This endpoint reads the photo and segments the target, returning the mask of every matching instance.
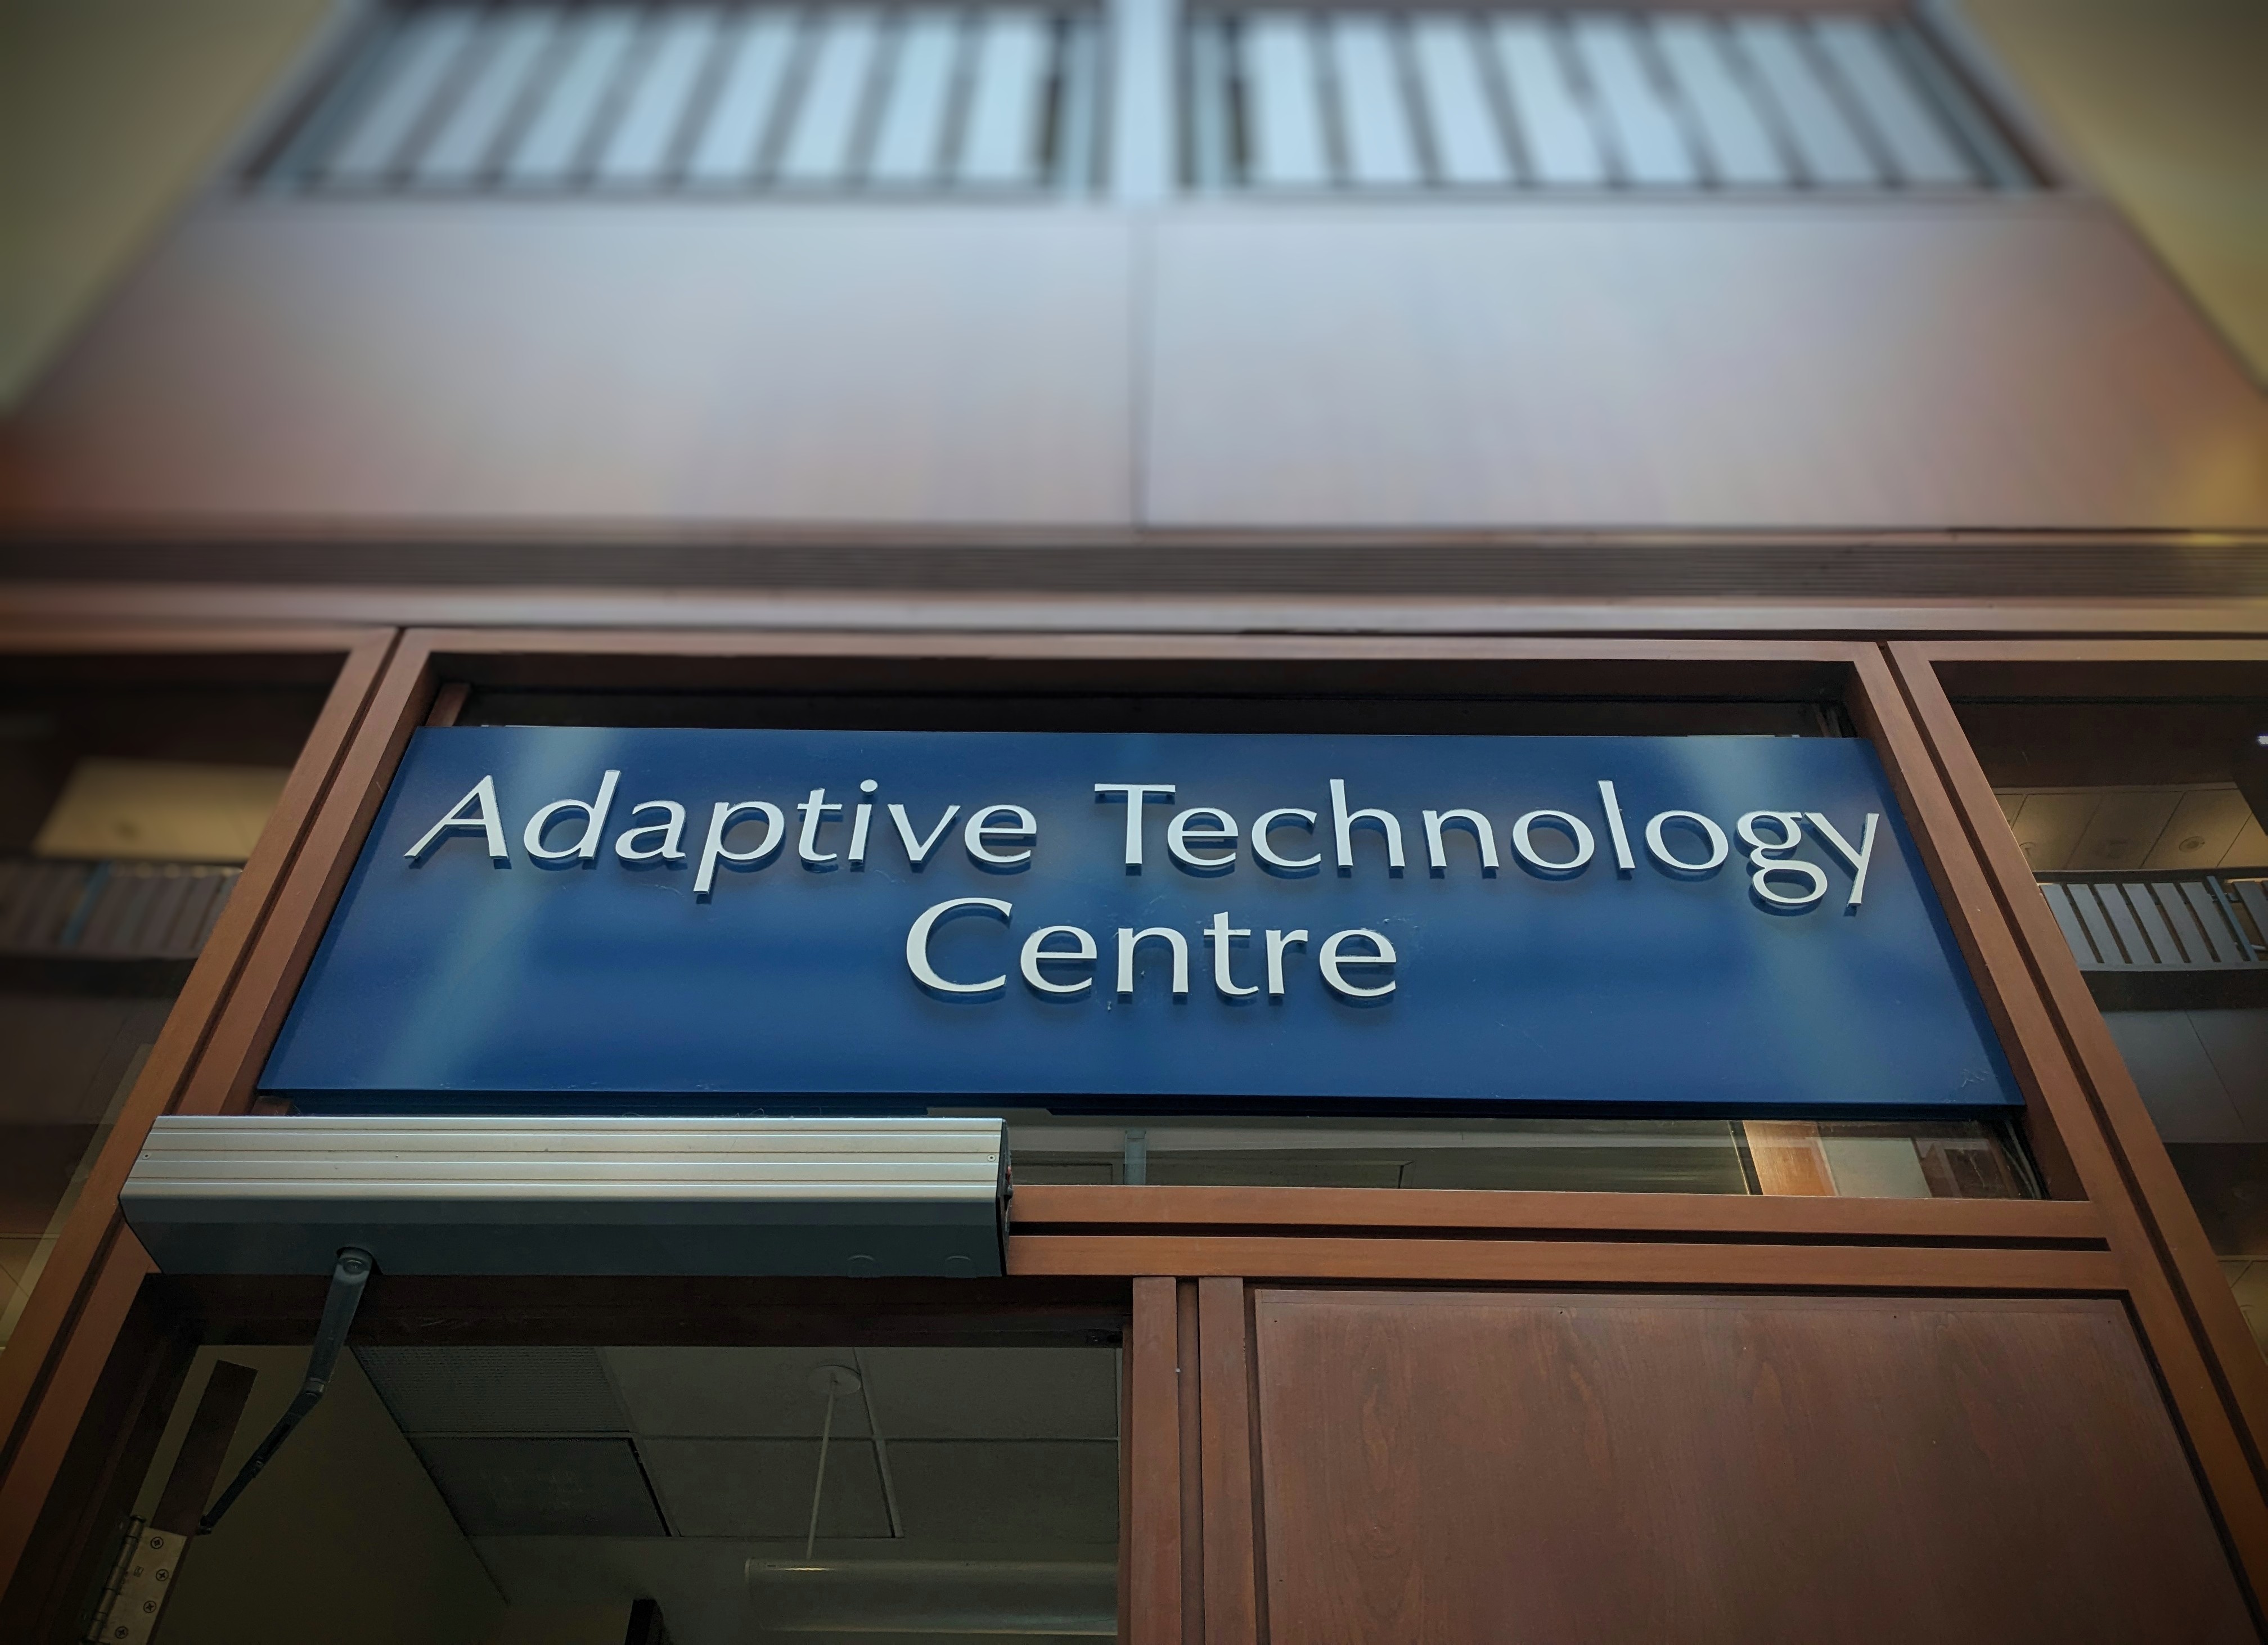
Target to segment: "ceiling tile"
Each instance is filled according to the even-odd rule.
[[[888,1443],[890,1467],[906,1534],[910,1539],[949,1539],[967,1543],[1108,1545],[1117,1539],[1117,1448],[1115,1442],[983,1441],[912,1441]]]
[[[678,1536],[799,1539],[807,1532],[820,1446],[817,1440],[652,1439],[642,1441],[639,1450]],[[824,1539],[888,1538],[891,1529],[872,1444],[862,1439],[843,1443],[839,1438],[828,1448],[827,1481],[821,1498],[818,1535]]]
[[[635,1430],[643,1435],[817,1439],[826,1415],[828,1399],[812,1386],[814,1373],[829,1365],[853,1366],[856,1355],[846,1348],[613,1348],[603,1350]],[[836,1438],[865,1438],[866,1421],[863,1400],[853,1395],[836,1399],[832,1430]]]
[[[444,1437],[415,1442],[430,1472],[467,1535],[661,1536],[665,1529],[630,1441],[619,1439]]]
[[[585,1348],[454,1348],[391,1347],[357,1348],[357,1358],[405,1433],[622,1433],[626,1425],[595,1349]]]
[[[876,1425],[886,1438],[1116,1438],[1118,1400],[1115,1348],[890,1348],[862,1349]]]

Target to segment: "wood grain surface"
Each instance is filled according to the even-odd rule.
[[[1060,206],[900,210],[638,203],[222,201],[186,221],[0,433],[0,526],[18,538],[10,575],[36,574],[43,534],[124,533],[154,553],[258,579],[336,561],[357,578],[426,544],[419,576],[542,576],[811,585],[1271,586],[1584,591],[1585,544],[1460,543],[1460,532],[2138,532],[2268,529],[2268,401],[2131,234],[2098,202],[2046,195],[1898,202],[1527,202],[1513,209],[1174,207],[1143,216]],[[2018,591],[2027,578],[2105,592],[2234,591],[2250,573],[2233,562],[2200,584],[2190,562],[2137,541],[2116,557],[2190,569],[2169,582],[1942,540],[1898,554],[1830,549],[1875,591]],[[1595,544],[1625,584],[1697,591],[1834,586],[1806,552],[1768,555],[1736,542],[1685,549]],[[1293,543],[1274,554],[1174,539],[1251,532],[1430,534],[1430,545]],[[91,545],[110,575],[161,576],[144,557],[129,571],[114,540]],[[1011,547],[968,532],[1042,533]]]
[[[1271,1637],[1282,1641],[2231,1641],[2257,1635],[2123,1311],[2110,1301],[1600,1296],[1266,1291],[1255,1299]]]
[[[515,203],[506,208],[242,202],[188,220],[23,409],[0,448],[0,506],[20,517],[289,518],[331,529],[350,522],[745,520],[1080,525],[1125,521],[1130,512],[1130,229],[1105,215],[1053,210],[895,211]]]
[[[208,1048],[213,1024],[239,989],[247,960],[268,927],[276,896],[298,865],[306,831],[328,797],[340,757],[357,734],[368,696],[394,643],[385,629],[164,629],[112,628],[13,632],[0,635],[0,653],[31,653],[62,668],[77,657],[112,669],[122,655],[161,672],[212,656],[313,659],[334,676],[331,690],[232,895],[208,939],[71,1211],[0,1364],[0,1583],[12,1575],[62,1476],[74,1437],[151,1263],[118,1215],[117,1196],[151,1122],[176,1107]]]
[[[2255,527],[2268,524],[2268,403],[2133,238],[2101,206],[2046,197],[2031,203],[1750,207],[1536,206],[1517,213],[1288,210],[1174,217],[1156,228],[1144,518],[1153,527],[1580,527],[1603,530]]]
[[[2071,1046],[2073,1066],[2121,1172],[2135,1185],[2129,1211],[2120,1197],[2109,1207],[2113,1223],[2139,1220],[2139,1238],[2114,1229],[2114,1242],[2148,1249],[2161,1261],[2188,1330],[2182,1333],[2205,1355],[2213,1395],[2224,1403],[2257,1489],[2268,1486],[2268,1370],[2134,1081],[2067,944],[2035,888],[2034,877],[1947,694],[1943,673],[2012,698],[2258,695],[2268,683],[2268,647],[2237,642],[2009,642],[1900,643],[1889,648],[1974,847],[1977,863],[2025,945],[2041,1002]],[[2247,1502],[2230,1481],[2215,1477],[2234,1538],[2258,1583],[2268,1577],[2268,1521],[2257,1495]],[[2216,1435],[2192,1417],[2192,1438],[2211,1478],[2228,1462]],[[2187,1343],[2169,1337],[2161,1366],[2180,1395]]]

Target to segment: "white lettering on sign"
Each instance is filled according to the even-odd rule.
[[[1270,835],[1279,827],[1289,826],[1287,819],[1294,819],[1312,834],[1318,819],[1316,811],[1288,807],[1264,811],[1254,823],[1251,841],[1256,856],[1266,868],[1289,874],[1306,874],[1318,869],[1322,860],[1320,851],[1301,858],[1288,858],[1278,854],[1270,842]]]
[[[1079,927],[1066,925],[1054,925],[1040,929],[1026,940],[1020,956],[1020,968],[1026,981],[1042,995],[1076,995],[1093,987],[1092,973],[1069,981],[1053,981],[1044,973],[1043,967],[1077,965],[1091,966],[1099,956],[1094,936]],[[1070,936],[1076,945],[1069,949],[1048,947],[1052,938]]]
[[[1396,963],[1396,954],[1392,944],[1383,934],[1366,928],[1336,932],[1325,941],[1317,955],[1317,966],[1328,986],[1344,996],[1359,999],[1381,998],[1392,993],[1396,984],[1391,978],[1376,986],[1364,987],[1344,975],[1345,967],[1388,967]],[[1368,954],[1346,952],[1346,944],[1354,942],[1367,943],[1372,950]]]
[[[721,863],[739,867],[762,863],[779,848],[784,830],[784,816],[779,806],[770,802],[756,800],[715,803],[694,886],[696,897],[706,897],[713,892],[716,869]],[[740,852],[728,849],[723,842],[740,820],[759,815],[766,820],[765,833],[755,845]]]
[[[926,988],[949,995],[983,995],[1005,987],[1005,973],[976,982],[959,982],[944,978],[932,966],[929,951],[932,935],[939,922],[962,909],[986,909],[1006,918],[1012,914],[1012,905],[1000,900],[985,898],[962,898],[940,902],[924,911],[909,931],[905,949],[907,963],[917,981]]]
[[[523,845],[531,858],[537,861],[595,860],[621,773],[611,769],[605,772],[595,800],[569,798],[556,800],[538,810],[530,819],[523,837]],[[571,811],[580,811],[585,820],[583,833],[575,841],[559,848],[548,848],[544,841],[553,819]]]
[[[666,821],[627,829],[616,841],[615,850],[620,859],[630,862],[682,860],[685,855],[681,842],[687,813],[684,806],[673,799],[644,802],[633,807],[629,814],[633,818],[650,811],[662,811]],[[632,842],[651,835],[660,836],[652,847],[634,846]]]
[[[1845,914],[1861,909],[1881,814],[1865,812],[1852,838],[1824,812],[1791,808],[1748,810],[1727,829],[1701,811],[1669,808],[1652,815],[1639,832],[1651,863],[1668,879],[1709,879],[1727,865],[1738,837],[1754,905],[1771,914],[1802,914],[1825,903],[1833,889],[1830,864],[1849,872]],[[964,809],[952,801],[923,829],[902,803],[879,803],[880,782],[865,778],[850,810],[817,786],[792,805],[799,820],[792,830],[781,804],[756,798],[713,802],[691,885],[696,902],[714,897],[720,870],[757,871],[780,856],[792,832],[796,860],[806,870],[865,869],[875,844],[874,812],[885,811],[909,870],[923,870]],[[1195,877],[1232,876],[1247,859],[1278,878],[1313,876],[1325,863],[1321,810],[1289,804],[1261,811],[1247,825],[1220,805],[1193,804],[1176,810],[1165,823],[1166,859],[1177,872]],[[1585,875],[1599,854],[1593,823],[1577,811],[1545,806],[1525,811],[1502,833],[1484,811],[1454,805],[1418,811],[1431,878],[1452,878],[1452,834],[1470,836],[1466,871],[1493,878],[1500,868],[1499,837],[1528,875],[1562,882]],[[1295,958],[1308,950],[1310,931],[1241,925],[1223,908],[1193,934],[1209,950],[1213,991],[1221,1000],[1285,999]],[[527,813],[519,844],[533,863],[593,863],[599,858],[622,773],[607,768],[592,791],[545,800]],[[1036,929],[1015,949],[1014,972],[1039,998],[1094,997],[1103,946],[1094,931],[1060,922]],[[1347,778],[1327,778],[1330,856],[1339,877],[1353,878],[1364,863],[1397,877],[1405,868],[1403,822],[1392,810],[1351,804]],[[1313,951],[1321,984],[1347,1002],[1383,1002],[1396,992],[1401,954],[1385,930],[1359,926],[1330,933]],[[1040,817],[1021,803],[993,799],[969,809],[960,836],[970,862],[988,873],[1020,874],[1035,862],[1042,834]],[[1193,933],[1168,925],[1115,928],[1115,996],[1132,1000],[1145,972],[1163,981],[1174,1000],[1189,997]],[[932,955],[939,925],[961,913],[986,912],[1012,924],[1013,905],[998,898],[965,897],[939,901],[924,911],[906,935],[906,965],[921,987],[946,996],[990,996],[1006,990],[1009,971],[976,980],[945,975]],[[493,864],[511,865],[504,811],[493,775],[484,775],[404,853],[416,865],[457,838],[478,841]],[[688,805],[666,797],[629,804],[613,853],[622,863],[684,863]],[[1130,875],[1145,868],[1145,806],[1174,799],[1174,782],[1102,782],[1093,787],[1097,802],[1123,803],[1122,863]],[[1618,879],[1632,878],[1638,859],[1615,782],[1597,781],[1597,812]],[[1258,972],[1239,974],[1238,949],[1257,937]],[[825,831],[847,821],[850,836],[835,850]],[[1375,834],[1379,848],[1358,853],[1358,834]],[[1815,838],[1822,861],[1799,855]]]
[[[1333,932],[1316,952],[1317,971],[1329,988],[1348,999],[1381,999],[1395,992],[1392,976],[1378,982],[1348,974],[1351,969],[1381,972],[1398,964],[1398,952],[1385,933],[1365,927]],[[1032,931],[1018,951],[1018,968],[1024,981],[1041,995],[1065,997],[1086,994],[1094,981],[1092,974],[1061,980],[1049,974],[1049,967],[1092,967],[1100,957],[1094,935],[1077,925],[1050,924]],[[984,910],[1013,922],[1013,905],[1002,900],[978,897],[945,900],[924,909],[909,928],[905,944],[906,965],[917,981],[931,991],[951,995],[987,995],[1005,987],[1005,973],[970,982],[941,974],[932,953],[937,926],[963,910]],[[1168,992],[1178,1000],[1190,993],[1191,946],[1187,934],[1174,927],[1116,928],[1116,995],[1124,1000],[1136,995],[1145,951],[1162,957],[1168,968]],[[1259,995],[1262,987],[1235,981],[1232,944],[1254,935],[1251,928],[1233,926],[1231,911],[1221,910],[1197,933],[1212,949],[1214,986],[1222,997],[1239,998]],[[1264,931],[1266,990],[1271,1001],[1285,997],[1285,954],[1308,942],[1308,931],[1270,929]]]
[[[1169,854],[1176,863],[1188,869],[1204,872],[1219,872],[1234,868],[1238,825],[1231,814],[1216,807],[1193,807],[1179,813],[1169,822],[1167,839]],[[1228,847],[1226,854],[1200,855],[1200,851],[1217,852],[1221,846]]]
[[[1176,791],[1173,784],[1096,783],[1094,789],[1099,801],[1116,797],[1123,800],[1126,809],[1123,863],[1128,868],[1139,869],[1144,862],[1143,804],[1149,799],[1170,800]]]
[[[980,807],[971,814],[963,836],[968,853],[976,862],[990,866],[1013,866],[1029,862],[1034,853],[1028,846],[1020,851],[1003,853],[991,850],[991,844],[1029,841],[1036,837],[1037,825],[1032,812],[1019,804],[996,804]],[[1008,819],[1002,823],[987,820],[996,817]]]
[[[1437,878],[1446,873],[1447,863],[1443,830],[1451,827],[1464,827],[1474,835],[1484,875],[1495,875],[1500,865],[1489,820],[1482,812],[1462,808],[1441,811],[1427,810],[1422,813],[1427,841],[1429,870]]]
[[[1388,811],[1373,808],[1349,811],[1344,780],[1334,778],[1329,781],[1337,865],[1341,875],[1351,874],[1354,863],[1351,833],[1356,826],[1374,826],[1385,835],[1388,871],[1398,875],[1405,866],[1400,822]]]
[[[1739,818],[1735,828],[1743,842],[1752,848],[1748,859],[1754,870],[1750,880],[1754,895],[1777,911],[1806,909],[1826,896],[1829,887],[1827,875],[1817,864],[1781,854],[1792,852],[1801,843],[1801,819],[1799,813],[1786,811],[1751,811]],[[1778,840],[1764,840],[1756,832],[1758,824],[1774,822],[1783,833]],[[1789,878],[1800,880],[1807,889],[1792,894],[1785,885]],[[1782,883],[1779,889],[1773,888],[1775,876]]]
[[[1855,911],[1862,902],[1867,871],[1875,841],[1879,814],[1871,812],[1866,814],[1860,844],[1855,849],[1826,816],[1817,812],[1804,813],[1823,838],[1837,851],[1853,871],[1852,884],[1845,903],[1845,913]]]
[[[413,861],[422,859],[429,848],[452,831],[478,829],[482,833],[491,861],[501,863],[509,862],[492,775],[483,775],[470,791],[404,854]],[[468,817],[466,808],[477,803],[478,810]]]

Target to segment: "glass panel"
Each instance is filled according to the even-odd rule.
[[[154,1044],[173,1002],[219,914],[326,694],[319,682],[229,678],[273,670],[209,658],[173,665],[127,659],[15,659],[0,665],[0,1345],[11,1333],[84,1179]]]
[[[752,1639],[933,1637],[985,1641],[1116,1637],[1121,1360],[1116,1342],[1101,1337],[1056,1346],[361,1346],[342,1358],[326,1397],[210,1534],[195,1538],[161,1619],[164,1640],[250,1645],[342,1636],[480,1645],[615,1645],[623,1640],[735,1645]],[[207,1388],[256,1373],[240,1418],[223,1423],[229,1479],[300,1386],[306,1348],[232,1346],[201,1349],[120,1541],[195,1530],[161,1523],[191,1491],[169,1493]]]
[[[1144,1183],[1197,1186],[1314,1186],[1777,1194],[1881,1198],[2014,1198],[2037,1195],[2021,1149],[2003,1126],[1973,1120],[1885,1122],[1630,1119],[1399,1120],[1194,1116],[1096,1117],[1030,1111],[1009,1114],[1013,1180],[1020,1185]]]
[[[2259,1340],[2268,1346],[2268,944],[2257,915],[2268,875],[2268,692],[2254,695],[2227,673],[2191,696],[2172,672],[2128,667],[2118,675],[2136,688],[2132,697],[2073,697],[2066,679],[2038,681],[2055,698],[2019,699],[2026,671],[2013,667],[1948,679],[1957,710],[2012,829],[2035,872]]]

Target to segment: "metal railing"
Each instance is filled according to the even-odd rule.
[[[938,7],[623,4],[567,5],[516,3],[388,6],[276,151],[255,170],[261,184],[301,193],[413,195],[900,195],[1086,191],[1094,186],[1101,27],[1092,9],[1005,5]]]
[[[2083,971],[2111,973],[2268,973],[2268,878],[2213,874],[2121,872],[2042,874],[2040,886]]]
[[[242,870],[235,865],[0,858],[0,956],[179,960],[194,958],[206,942]]]
[[[1874,13],[1554,12],[1539,10],[1306,10],[1253,6],[1192,11],[1187,48],[1191,181],[1199,188],[1351,191],[1369,195],[1474,189],[1869,194],[2028,187],[2036,180],[1926,38],[1904,19]]]

